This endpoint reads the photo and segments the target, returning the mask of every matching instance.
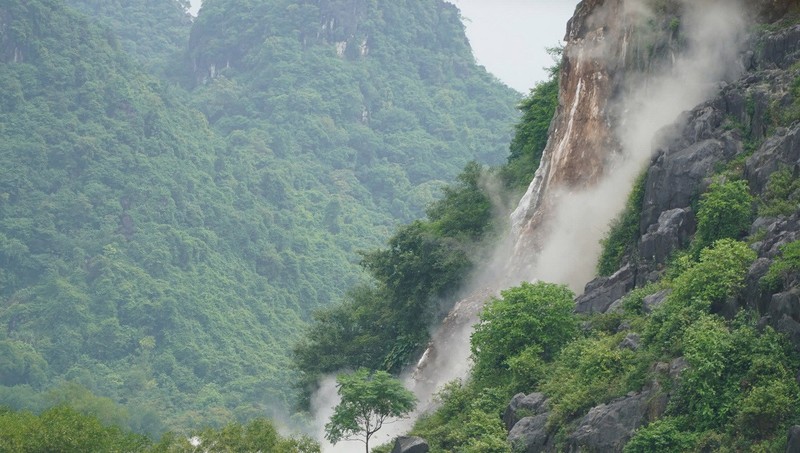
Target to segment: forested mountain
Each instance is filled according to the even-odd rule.
[[[323,374],[364,367],[398,372],[416,362],[407,384],[431,388],[442,357],[471,366],[470,374],[444,386],[410,431],[435,452],[588,451],[798,451],[800,447],[800,182],[800,2],[796,0],[583,0],[568,25],[562,61],[519,105],[521,121],[511,112],[518,97],[474,64],[455,7],[442,1],[334,0],[208,0],[190,30],[180,2],[153,0],[161,19],[126,1],[118,10],[93,2],[59,0],[0,0],[0,345],[0,404],[36,412],[0,409],[0,450],[195,451],[186,434],[196,435],[209,449],[319,452],[319,444],[306,438],[283,438],[263,415],[288,416],[298,389],[308,398]],[[496,214],[528,184],[510,223]],[[457,303],[466,281],[483,270],[482,287]],[[174,428],[158,442],[127,430],[157,435]],[[445,317],[442,330],[430,339],[431,325]],[[504,288],[511,279],[540,281]]]
[[[188,0],[151,0],[135,1],[113,0],[65,0],[66,4],[72,6],[98,22],[111,29],[125,51],[146,68],[150,70],[165,71],[164,67],[180,61],[184,54],[192,23],[191,16],[186,12],[190,6]]]
[[[153,2],[154,9],[98,2],[70,1],[90,17],[58,0],[3,0],[0,4],[0,173],[0,364],[0,402],[17,407],[42,408],[60,392],[47,390],[71,381],[127,407],[133,428],[156,434],[166,426],[184,428],[290,410],[296,375],[288,355],[311,311],[330,304],[362,278],[357,251],[378,246],[399,223],[415,218],[468,161],[497,162],[505,156],[518,96],[474,64],[456,8],[443,2],[309,2],[208,0],[191,31],[191,41],[180,51],[183,21],[179,3]],[[182,56],[165,68],[169,82],[156,79],[149,62],[172,56],[178,48]],[[63,391],[78,399],[85,393]]]

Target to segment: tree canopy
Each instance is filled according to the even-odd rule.
[[[329,422],[325,425],[326,437],[334,444],[342,440],[358,439],[365,443],[366,452],[369,453],[369,439],[393,418],[403,417],[414,409],[417,400],[412,392],[404,388],[402,382],[383,371],[372,371],[361,369],[351,374],[342,374],[337,377],[338,393],[341,399],[340,403],[336,406]]]

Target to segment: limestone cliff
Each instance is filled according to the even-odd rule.
[[[638,238],[614,275],[593,279],[576,301],[576,311],[583,313],[621,312],[622,299],[634,288],[659,281],[671,256],[688,246],[697,228],[697,199],[723,171],[743,177],[761,206],[776,195],[767,188],[780,173],[795,185],[800,167],[800,124],[796,113],[800,32],[796,16],[787,16],[800,2],[763,1],[743,3],[742,41],[728,71],[718,73],[705,97],[675,117],[668,126],[653,134],[642,182],[643,194],[638,213]],[[686,73],[674,71],[680,59],[693,45],[680,39],[694,13],[678,3],[663,11],[677,32],[672,42],[651,42],[651,49],[661,46],[669,52],[652,54],[645,60],[630,58],[638,29],[624,25],[631,16],[619,13],[619,2],[584,1],[570,24],[564,64],[560,110],[551,127],[552,133],[543,163],[526,197],[515,214],[518,256],[535,253],[541,244],[558,190],[582,188],[606,177],[615,152],[629,158],[625,130],[634,124],[624,108],[613,108],[617,99],[630,99],[632,76],[656,86],[659,71],[686,78]],[[687,362],[678,357],[671,362],[653,363],[651,374],[661,376],[640,389],[579,414],[564,427],[547,426],[547,402],[538,405],[532,416],[517,417],[515,412],[527,409],[525,401],[545,401],[544,394],[518,395],[509,405],[509,441],[522,451],[621,451],[636,429],[662,417],[672,394],[661,386],[665,382],[678,381]],[[765,287],[763,278],[785,244],[800,239],[800,219],[796,192],[788,191],[786,208],[780,213],[761,209],[750,229],[751,248],[760,258],[750,267],[745,287],[737,296],[711,307],[713,313],[731,318],[743,307],[760,316],[759,327],[771,326],[790,337],[795,347],[800,349],[800,280],[794,271],[784,275],[780,288]],[[586,67],[586,45],[602,31],[606,43],[613,43],[611,57],[595,63],[589,79],[574,67]],[[663,291],[644,298],[645,311],[659,305],[666,298]],[[618,347],[637,349],[640,336],[632,331]],[[582,85],[593,78],[602,82],[594,86],[606,94],[597,99]],[[611,143],[607,146],[585,146],[589,143]],[[553,438],[556,430],[561,430],[562,439]],[[580,135],[571,137],[570,131],[580,131]],[[714,2],[697,2],[705,6]]]

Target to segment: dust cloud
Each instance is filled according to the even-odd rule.
[[[635,179],[645,168],[651,157],[660,130],[671,124],[684,112],[703,102],[719,90],[719,83],[742,72],[740,53],[747,25],[743,4],[730,0],[684,0],[678,3],[684,12],[680,25],[680,35],[685,41],[681,51],[671,56],[670,62],[656,73],[644,73],[628,77],[617,98],[609,107],[616,113],[610,124],[620,148],[609,151],[601,180],[590,188],[546,187],[550,210],[546,223],[547,231],[538,245],[538,251],[529,253],[523,266],[513,266],[508,263],[516,238],[509,233],[473,279],[469,289],[471,294],[458,303],[443,325],[432,332],[432,344],[422,361],[403,376],[407,387],[415,391],[420,401],[420,412],[432,408],[434,391],[453,379],[467,378],[470,362],[469,339],[481,305],[489,297],[496,296],[500,289],[526,281],[540,280],[566,284],[578,293],[594,275],[602,237],[606,234],[609,224],[621,211]],[[323,383],[317,397],[317,421],[323,427],[335,404],[335,386],[329,378]],[[627,17],[645,24],[654,14],[646,0],[630,1],[625,2]],[[408,420],[385,428],[374,444],[379,444],[405,432],[411,427],[412,421]],[[363,444],[323,446],[325,452],[357,451]],[[545,178],[546,169],[539,169],[536,178]]]

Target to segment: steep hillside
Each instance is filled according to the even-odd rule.
[[[183,0],[152,0],[135,2],[116,0],[66,0],[65,3],[83,12],[94,20],[111,29],[118,38],[124,50],[135,57],[138,62],[149,70],[163,70],[164,66],[181,60],[187,44],[192,23],[191,17],[187,12],[190,2]]]
[[[179,42],[180,4],[156,2],[156,9],[78,1],[70,2],[97,17],[86,16],[56,0],[0,2],[0,173],[0,364],[1,403],[39,408],[63,397],[46,390],[72,381],[128,407],[131,427],[156,434],[167,425],[182,428],[290,411],[297,376],[288,356],[312,310],[328,305],[363,277],[356,251],[377,246],[399,222],[416,217],[469,160],[496,161],[504,155],[518,97],[473,62],[456,9],[442,2],[338,4],[262,2],[255,12],[247,1],[208,1],[185,52],[202,70],[176,59],[181,75],[198,83],[190,93],[145,73],[141,62],[172,55]],[[375,42],[362,54],[343,49],[330,15],[354,30],[391,29],[395,34],[374,33]],[[232,18],[240,20],[235,27],[221,23]]]
[[[377,246],[400,220],[406,222],[420,216],[425,205],[433,199],[444,181],[452,180],[470,159],[483,163],[499,162],[506,154],[517,95],[497,82],[481,67],[475,66],[456,7],[441,1],[410,2],[366,1],[270,1],[257,4],[234,0],[212,0],[205,2],[193,28],[189,48],[190,72],[196,86],[194,93],[197,105],[227,140],[232,151],[266,147],[274,157],[269,184],[286,184],[307,202],[290,202],[288,206],[313,204],[313,213],[327,212],[326,227],[334,233],[343,248],[362,247],[365,239]],[[249,185],[266,184],[258,174]]]
[[[448,385],[440,395],[441,408],[421,418],[413,432],[426,438],[434,451],[796,451],[799,445],[798,328],[798,161],[800,28],[798,2],[634,2],[582,1],[569,25],[561,78],[560,103],[541,165],[514,218],[517,237],[513,267],[536,277],[552,276],[559,284],[585,280],[585,260],[596,252],[581,245],[595,223],[593,203],[607,209],[623,181],[634,186],[623,209],[602,242],[599,273],[576,298],[566,287],[542,282],[507,289],[489,301],[471,338],[472,373],[468,379]]]

